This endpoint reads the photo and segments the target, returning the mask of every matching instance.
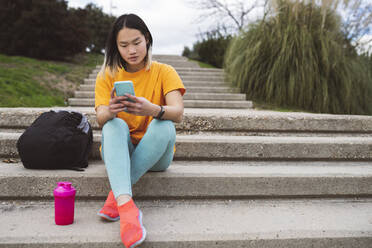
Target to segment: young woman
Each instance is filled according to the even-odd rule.
[[[101,155],[104,161],[112,190],[109,194],[103,208],[97,213],[104,219],[114,221],[120,219],[120,236],[125,247],[136,247],[145,240],[146,231],[142,223],[142,213],[132,200],[132,186],[148,171],[163,171],[168,168],[173,158],[176,132],[173,122],[181,122],[183,114],[183,96],[185,88],[178,74],[171,66],[151,61],[152,36],[143,20],[135,14],[121,15],[115,22],[109,35],[106,46],[105,60],[101,72],[97,75],[95,90],[95,107],[97,120],[102,130]],[[114,81],[124,81],[129,80],[133,82],[135,95],[115,96]]]

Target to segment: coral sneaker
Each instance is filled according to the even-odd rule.
[[[120,218],[120,233],[121,239],[126,248],[134,248],[141,244],[145,240],[146,236],[146,231],[143,225],[142,220],[142,213],[135,204],[132,199],[130,201],[118,207]]]
[[[120,218],[118,210],[117,202],[116,201],[114,195],[112,191],[110,191],[110,192],[103,207],[97,214],[103,218],[104,219],[110,221],[118,221]]]

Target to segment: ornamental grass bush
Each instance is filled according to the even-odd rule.
[[[341,17],[329,8],[323,8],[311,2],[307,4],[301,1],[279,0],[274,13],[251,25],[232,40],[226,53],[224,65],[228,80],[235,86],[240,87],[241,91],[246,93],[248,98],[257,101],[284,107],[292,107],[314,112],[342,114],[372,114],[371,97],[372,73],[366,60],[361,58],[342,32]]]

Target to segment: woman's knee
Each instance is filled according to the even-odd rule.
[[[123,120],[119,118],[113,118],[105,123],[102,129],[102,134],[105,135],[109,135],[113,134],[114,135],[118,135],[120,132],[129,133],[129,128],[126,122]]]
[[[173,122],[169,120],[161,120],[153,119],[149,126],[149,128],[148,130],[157,134],[163,134],[163,135],[167,132],[170,138],[175,138],[176,134],[176,132],[175,127]]]

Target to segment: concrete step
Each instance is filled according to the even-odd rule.
[[[152,60],[159,61],[175,61],[186,62],[190,60],[186,57],[177,55],[154,55],[153,53],[152,58]],[[100,68],[101,65],[97,65],[97,68]]]
[[[295,112],[281,112],[246,109],[207,109],[185,108],[184,113],[184,117],[182,123],[176,123],[177,130],[189,131],[220,132],[257,132],[270,134],[273,133],[293,133],[294,135],[301,136],[307,133],[318,136],[322,134],[330,136],[351,134],[352,136],[367,135],[372,135],[372,116],[344,115],[318,114]],[[85,113],[93,128],[98,129],[95,112],[93,107],[55,107],[53,108],[0,108],[0,128],[11,129],[11,128],[24,129],[30,125],[41,113],[49,111],[52,109],[59,110],[74,110]]]
[[[184,87],[193,86],[197,86],[202,87],[200,86],[209,87],[225,87],[229,84],[221,80],[212,81],[192,80],[186,80],[182,83],[186,86]],[[84,85],[92,85],[94,88],[96,81],[95,79],[94,79],[84,79]],[[85,90],[87,88],[81,88],[81,90]],[[82,84],[81,86],[83,86]],[[92,89],[91,87],[90,89]]]
[[[95,85],[96,81],[96,79],[88,78],[89,79],[84,79],[84,84],[87,85]]]
[[[372,161],[372,137],[308,137],[264,136],[239,136],[207,135],[199,134],[197,135],[177,135],[175,159],[182,160],[282,160],[325,160],[348,161]],[[0,132],[0,157],[18,157],[16,143],[21,133],[11,132]],[[97,133],[94,136],[94,140],[91,158],[96,159],[100,158],[99,149],[101,139],[101,135]]]
[[[239,100],[245,100],[246,97],[245,94],[221,93],[192,93],[187,92],[184,96],[184,100],[232,100],[230,101]],[[75,98],[85,99],[94,98],[95,94],[93,91],[78,91],[76,92],[75,93]]]
[[[218,76],[200,75],[180,75],[182,81],[196,81],[213,82],[224,82],[224,77],[222,76]]]
[[[81,84],[79,88],[80,91],[94,91],[95,89],[95,84]]]
[[[224,74],[224,70],[223,69],[215,68],[208,68],[190,67],[174,67],[174,68],[179,74],[182,73],[207,73],[207,74],[211,73]],[[101,65],[100,64],[97,68],[92,71],[92,73],[96,74],[100,71],[101,67]]]
[[[187,90],[188,87],[229,87],[230,85],[229,83],[221,81],[183,81],[183,83]]]
[[[230,87],[230,84],[226,82],[220,81],[183,81],[183,83],[187,91],[188,87],[210,87],[208,88],[215,87]]]
[[[84,79],[84,84],[89,85],[95,85],[96,81],[97,80],[93,79],[89,78],[90,79]]]
[[[225,74],[223,69],[217,69],[201,68],[189,67],[191,68],[183,67],[173,67],[177,72],[180,75],[211,75],[224,76]],[[100,67],[92,70],[91,74],[96,74],[100,71],[101,67],[101,64]]]
[[[184,77],[196,76],[202,78],[215,78],[220,79],[220,78],[224,79],[225,75],[223,72],[201,72],[195,71],[197,72],[178,72],[178,73],[182,79]]]
[[[160,60],[159,62],[167,64],[172,66],[173,67],[196,68],[200,68],[198,64],[198,63],[190,61],[186,61],[172,60]]]
[[[210,200],[176,201],[172,200],[160,201],[135,201],[143,213],[143,222],[147,232],[147,237],[141,247],[146,248],[154,247],[159,248],[190,247],[207,248],[236,247],[262,247],[266,248],[281,247],[291,248],[336,247],[370,248],[372,241],[371,219],[372,199],[354,200],[327,200],[300,199],[296,200]],[[95,214],[103,205],[103,201],[77,201],[75,205],[75,215],[74,224],[67,226],[58,226],[54,224],[54,205],[53,201],[41,202],[19,202],[3,202],[0,206],[0,211],[5,214],[0,214],[0,247],[26,247],[30,248],[49,247],[61,248],[66,247],[76,248],[109,247],[123,247],[119,233],[119,222],[111,223],[104,222]]]
[[[212,73],[224,73],[224,69],[216,68],[195,68],[175,67],[175,69],[178,73],[187,72],[195,72]]]
[[[161,61],[164,60],[171,60],[175,61],[173,60],[182,61],[188,61],[188,58],[183,56],[175,55],[159,55],[153,54],[152,56],[153,60]]]
[[[184,107],[187,108],[211,108],[222,109],[226,108],[227,109],[248,109],[253,107],[253,105],[251,101],[238,101],[212,100],[184,100]]]
[[[186,60],[187,61],[175,59],[169,59],[165,60],[161,59],[163,60],[152,60],[154,61],[158,61],[158,62],[170,65],[175,68],[200,68],[198,64],[198,63]],[[102,65],[100,65],[96,67],[96,70],[99,70],[101,66]]]
[[[218,84],[217,87],[215,83],[211,84],[205,84],[201,85],[200,83],[192,83],[187,86],[185,84],[186,90],[186,92],[210,93],[240,93],[240,89],[238,88],[234,88],[226,86],[226,84]],[[81,84],[79,90],[82,91],[94,91],[95,85],[93,84]]]
[[[77,98],[94,98],[95,96],[95,92],[93,91],[75,91],[74,95],[76,99]]]
[[[89,74],[87,78],[84,79],[96,80],[98,72],[97,73],[93,73]]]
[[[230,137],[215,135],[206,136],[200,135],[178,135],[177,138],[179,148],[175,156],[180,159],[193,159],[214,160],[219,159],[262,160],[372,160],[372,137],[292,137],[248,136],[228,136]]]
[[[187,100],[214,100],[233,101],[244,101],[246,100],[246,96],[245,94],[229,93],[188,93],[188,92],[184,95],[184,99]]]
[[[202,78],[210,79],[223,80],[225,75],[224,74],[223,72],[208,72],[196,71],[194,72],[184,71],[177,72],[181,78],[185,78],[189,77],[194,78],[199,78],[204,79]],[[96,79],[97,75],[99,71],[93,71],[90,75],[89,73],[88,79]]]
[[[133,193],[137,198],[146,199],[213,199],[228,199],[232,198],[249,199],[267,197],[273,198],[304,197],[332,198],[355,197],[372,197],[372,166],[370,162],[299,162],[249,161],[244,162],[222,161],[173,161],[170,167],[164,172],[147,172],[133,187]],[[27,199],[38,200],[53,199],[52,191],[58,181],[71,181],[77,190],[77,198],[82,199],[105,199],[110,189],[105,167],[103,161],[90,161],[88,168],[83,172],[64,170],[33,170],[25,169],[21,163],[9,164],[0,162],[0,200],[7,199]]]
[[[240,89],[239,88],[221,87],[187,87],[187,93],[240,93]],[[81,85],[80,90],[82,91],[77,91],[80,92],[94,92],[94,85]],[[81,90],[83,89],[87,89],[85,90]]]
[[[224,76],[225,74],[223,69],[216,69],[212,70],[203,68],[175,68],[175,69],[179,75],[209,75]]]
[[[152,61],[156,61],[161,63],[174,62],[193,62],[188,59],[189,58],[183,57],[164,57],[164,56],[160,58],[154,57],[153,56]]]
[[[207,109],[185,108],[184,113],[184,117],[182,123],[176,123],[177,130],[191,131],[230,132],[240,132],[283,133],[292,133],[301,137],[305,133],[309,133],[313,135],[318,135],[322,134],[330,136],[351,134],[352,136],[367,135],[372,135],[372,116],[344,115],[318,114],[295,112],[281,112],[246,109]],[[24,129],[30,125],[42,113],[55,109],[74,110],[85,113],[93,128],[98,129],[95,112],[93,107],[56,107],[52,108],[0,108],[0,128],[11,128]]]
[[[322,137],[329,137],[327,138],[334,137],[372,137],[372,134],[368,133],[360,133],[356,134],[352,133],[325,133],[303,132],[299,133],[288,131],[290,132],[276,132],[272,131],[268,132],[264,131],[211,131],[189,130],[182,129],[179,125],[176,125],[176,131],[177,135],[198,135],[213,136],[217,135],[224,136],[227,138],[230,136],[252,136],[275,137],[315,137],[313,136]],[[4,128],[0,128],[0,132],[9,133],[23,133],[26,129]],[[93,131],[95,133],[100,133],[101,131],[97,124]]]
[[[239,88],[223,87],[194,87],[190,86],[192,87],[187,87],[187,89],[186,89],[188,93],[240,93],[240,89]]]
[[[230,109],[239,108],[252,108],[252,102],[248,101],[232,101],[218,100],[212,101],[214,100],[184,100],[184,107],[187,108],[232,108]],[[70,106],[78,106],[83,107],[94,106],[94,99],[73,98],[69,98],[68,101]]]

